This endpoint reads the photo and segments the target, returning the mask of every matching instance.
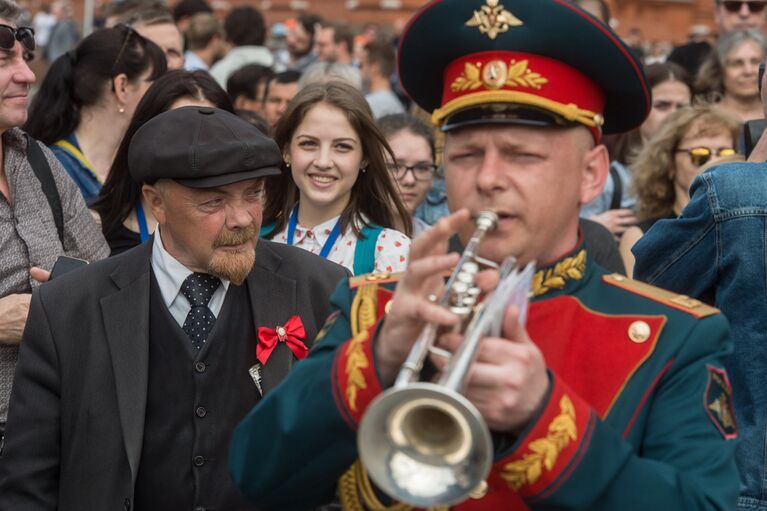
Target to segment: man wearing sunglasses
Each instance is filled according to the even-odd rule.
[[[26,321],[32,292],[47,275],[41,268],[50,270],[59,255],[67,255],[91,261],[105,257],[110,253],[103,236],[91,217],[77,188],[49,150],[42,145],[29,139],[19,128],[27,119],[28,91],[36,78],[26,63],[35,49],[34,31],[28,27],[19,27],[15,24],[22,10],[9,0],[0,0],[0,162],[0,293],[0,455],[2,451],[4,424],[7,416],[9,396],[22,334]],[[49,191],[55,191],[58,202],[56,210],[49,206],[41,179],[36,176],[41,166],[46,166]],[[36,150],[39,158],[34,165],[29,155]]]
[[[767,7],[767,1],[763,0],[716,0],[715,18],[720,30],[720,34],[730,32],[735,30],[752,29],[764,29],[765,25],[765,7]]]
[[[718,35],[721,36],[732,31],[748,29],[764,30],[767,23],[767,0],[715,0],[714,19],[718,29]],[[667,59],[682,66],[689,72],[694,75],[711,50],[711,46],[708,42],[693,40],[675,48]]]

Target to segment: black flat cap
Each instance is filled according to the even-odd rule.
[[[190,106],[171,110],[158,115],[142,126],[131,139],[128,158],[130,174],[135,181],[151,183],[163,178],[173,179],[183,185],[196,188],[209,188],[281,173],[282,155],[276,143],[250,124],[233,114],[220,109]]]

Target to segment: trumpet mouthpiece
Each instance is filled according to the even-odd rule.
[[[487,232],[493,230],[497,226],[498,220],[498,216],[495,212],[490,210],[480,212],[477,216],[476,221],[477,228]]]

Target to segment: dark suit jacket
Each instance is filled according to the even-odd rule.
[[[151,242],[123,254],[66,274],[40,288],[33,296],[12,391],[5,446],[0,463],[0,511],[51,510],[105,511],[131,509],[135,481],[141,457],[148,378],[148,355]],[[262,240],[257,245],[256,263],[247,280],[255,320],[251,328],[281,324],[297,313],[304,323],[309,347],[329,311],[329,297],[339,280],[347,274],[346,269],[303,250]],[[262,370],[262,389],[266,394],[286,376],[294,359],[288,347],[280,342]]]

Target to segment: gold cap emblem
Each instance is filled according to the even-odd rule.
[[[510,27],[520,26],[524,23],[498,2],[501,0],[486,0],[486,4],[473,13],[472,17],[464,24],[469,27],[478,27],[481,33],[486,34],[493,41],[499,33],[503,33],[508,31]]]
[[[483,82],[488,89],[499,89],[505,86],[508,76],[508,67],[504,61],[498,60],[492,60],[486,64],[482,70],[482,76]]]
[[[643,343],[649,339],[651,333],[651,329],[649,325],[644,321],[634,321],[630,326],[628,332],[629,337],[633,342],[638,343]]]

